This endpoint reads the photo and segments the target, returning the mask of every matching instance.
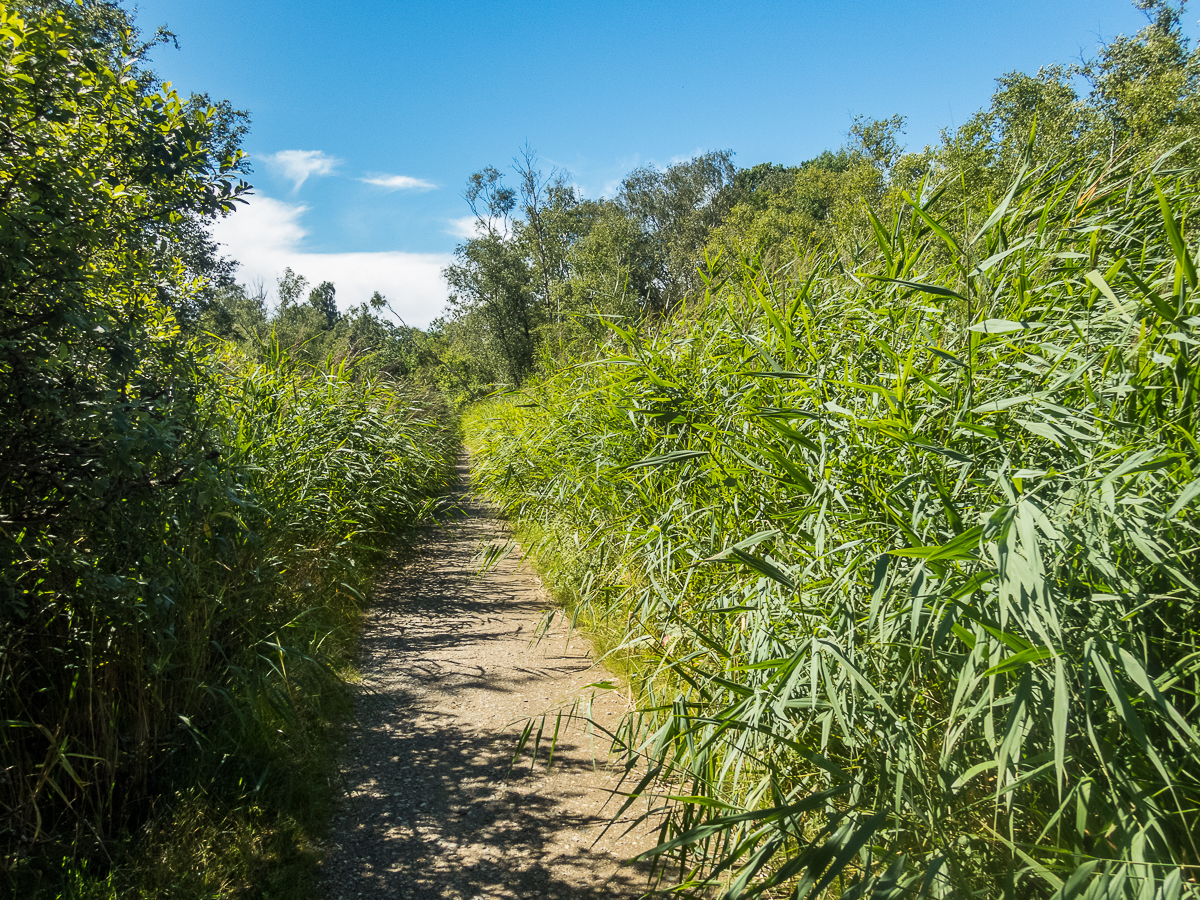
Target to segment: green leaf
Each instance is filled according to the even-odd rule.
[[[710,455],[707,450],[682,450],[645,458],[610,471],[614,474],[642,467],[662,467]]]
[[[1044,646],[1030,647],[1005,658],[984,673],[988,677],[999,674],[1008,674],[1032,663],[1055,657],[1054,651]]]
[[[1000,334],[1026,330],[1033,327],[1029,324],[1002,319],[994,319],[985,320],[969,327],[968,331],[989,334]]]
[[[778,528],[760,531],[741,541],[704,560],[706,562],[721,561],[737,551],[747,550],[768,539],[778,536],[780,533]]]
[[[931,352],[937,356],[948,361],[961,368],[967,368],[967,365],[956,357],[949,353],[941,349],[932,346],[927,348]]]
[[[1023,165],[999,204],[995,208],[981,227],[970,240],[969,244],[973,245],[978,242],[979,238],[990,231],[994,225],[1001,220],[1009,207],[1017,191],[1022,185],[1024,176],[1027,170],[1027,165]],[[998,254],[1001,258],[1030,243],[1032,239],[1028,239],[1017,246],[1002,254]],[[982,263],[979,268],[986,270],[986,266]],[[991,260],[997,259],[994,255]]]
[[[1185,718],[1158,688],[1151,679],[1143,664],[1127,650],[1122,647],[1116,647],[1117,655],[1127,676],[1172,720],[1182,733],[1195,747],[1200,748],[1200,738]]]
[[[791,578],[773,563],[765,558],[761,558],[742,550],[734,550],[732,555],[747,566],[792,590],[796,590],[796,585]]]
[[[713,819],[703,825],[690,829],[674,838],[638,855],[636,859],[647,859],[663,855],[679,847],[690,845],[727,830],[729,826],[747,822],[773,822],[782,818],[822,807],[827,801],[845,791],[841,786],[806,796],[796,803],[740,813]]]
[[[978,264],[976,268],[981,272],[986,272],[1009,256],[1026,248],[1032,244],[1032,238],[1027,238],[1016,245],[998,253],[992,255]]]
[[[977,642],[974,635],[962,626],[956,623],[951,626],[952,631],[970,650],[974,650]]]
[[[990,634],[1015,651],[1022,653],[1033,648],[1032,644],[1014,633],[1008,632],[987,623],[981,622],[979,624]]]
[[[871,280],[891,283],[932,295],[944,297],[966,301],[967,300],[954,290],[936,285],[881,276],[869,276]]]
[[[917,203],[906,192],[902,191],[903,198],[910,204],[915,214],[923,220],[943,241],[956,255],[960,259],[965,255],[956,241],[943,226],[934,219]]]
[[[1172,518],[1180,512],[1193,500],[1200,495],[1200,478],[1197,478],[1188,484],[1183,490],[1167,512],[1165,518],[1169,519]]]
[[[972,766],[956,778],[951,787],[951,792],[956,793],[960,790],[978,775],[991,769],[995,769],[998,765],[997,759],[990,759],[978,763]]]
[[[1052,900],[1074,900],[1082,895],[1085,884],[1100,863],[1100,860],[1093,859],[1084,862],[1077,866],[1067,880],[1050,899]]]
[[[1056,774],[1060,795],[1065,779],[1065,761],[1070,694],[1067,686],[1064,661],[1060,656],[1055,662],[1055,680],[1053,701],[1052,724],[1053,745]]]
[[[1168,238],[1170,245],[1178,263],[1182,269],[1188,284],[1194,290],[1198,285],[1197,270],[1184,242],[1174,216],[1174,212],[1169,201],[1156,180],[1154,185]]]
[[[1037,395],[1031,394],[1023,394],[1012,396],[982,404],[971,409],[970,412],[978,414],[1001,411],[1016,406],[1024,404],[1037,399]]]
[[[975,526],[943,545],[915,547],[889,551],[892,556],[918,558],[928,560],[968,559],[977,557],[979,541],[983,533],[983,526]]]
[[[1107,299],[1115,306],[1119,309],[1124,310],[1124,306],[1120,301],[1106,280],[1098,270],[1091,270],[1086,275],[1087,280],[1091,282],[1100,292]]]

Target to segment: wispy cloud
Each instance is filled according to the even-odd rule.
[[[410,190],[423,192],[436,189],[436,185],[424,180],[409,176],[386,174],[371,174],[358,180],[365,183],[381,187],[389,191],[404,190]]]
[[[604,183],[599,192],[599,197],[611,199],[616,197],[620,190],[623,182],[623,177],[610,179]]]
[[[486,218],[482,220],[473,215],[447,220],[446,233],[459,238],[470,239],[486,234],[489,226],[496,233],[507,238],[511,233],[511,222],[503,218]]]
[[[446,232],[458,238],[469,239],[476,237],[479,232],[478,220],[476,216],[471,215],[449,220]]]
[[[342,161],[317,150],[282,150],[270,155],[263,157],[270,167],[278,171],[293,182],[293,193],[297,191],[309,177],[331,175]]]
[[[425,254],[394,251],[380,252],[319,253],[303,251],[302,246],[307,233],[302,219],[310,207],[257,195],[237,211],[214,224],[213,233],[216,240],[224,245],[226,254],[241,263],[238,273],[239,280],[251,286],[260,283],[271,292],[286,266],[316,284],[327,280],[335,283],[338,306],[344,309],[368,300],[376,289],[384,294],[395,310],[409,325],[424,327],[444,310],[448,290],[440,272],[454,260],[449,254]]]
[[[698,146],[691,154],[681,154],[670,157],[669,165],[675,165],[686,162],[701,156],[707,151],[703,148]]]

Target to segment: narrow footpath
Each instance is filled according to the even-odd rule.
[[[608,738],[579,718],[563,726],[549,771],[544,764],[558,709],[586,711],[597,725],[611,730],[628,707],[621,692],[588,686],[611,677],[594,665],[587,641],[558,624],[539,640],[534,640],[551,602],[536,575],[514,553],[481,573],[483,553],[510,540],[505,526],[486,505],[464,492],[459,499],[461,513],[430,532],[413,559],[379,584],[361,637],[356,719],[343,762],[345,795],[329,842],[321,876],[326,900],[467,900],[499,898],[591,900],[638,897],[648,889],[646,865],[625,862],[657,842],[647,825],[625,833],[636,812],[605,830],[623,800],[613,795],[619,775],[608,767]],[[531,766],[532,741],[510,772],[510,762],[526,720],[550,712],[537,765]]]

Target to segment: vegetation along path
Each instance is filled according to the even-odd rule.
[[[588,686],[604,679],[582,637],[559,625],[535,640],[551,602],[537,577],[512,554],[484,570],[487,549],[509,539],[504,525],[482,501],[463,493],[458,518],[429,534],[415,558],[380,583],[362,635],[356,724],[343,765],[346,794],[334,828],[323,871],[326,900],[366,898],[588,898],[638,896],[646,889],[646,873],[625,862],[655,842],[644,828],[625,835],[625,821],[605,829],[622,801],[613,795],[619,777],[607,764],[609,742],[602,729],[614,727],[626,705],[619,692]],[[536,767],[529,760],[533,741],[510,772],[510,763],[525,721],[551,710]],[[548,771],[545,760],[559,710],[578,714],[562,727]]]

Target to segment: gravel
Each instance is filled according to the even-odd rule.
[[[534,639],[554,607],[538,578],[512,553],[481,573],[481,551],[510,541],[504,525],[486,505],[465,494],[457,499],[462,513],[430,532],[413,560],[380,582],[361,637],[355,724],[342,763],[345,794],[328,843],[321,878],[325,900],[433,898],[457,900],[480,898],[633,898],[649,889],[649,866],[625,862],[656,843],[654,829],[645,823],[628,830],[642,809],[634,806],[615,824],[611,821],[624,799],[616,795],[620,771],[609,766],[607,736],[628,707],[621,692],[590,685],[614,678],[594,665],[588,643],[557,619],[539,641]],[[535,735],[545,715],[546,728],[536,765],[531,762],[532,739],[510,770],[519,735],[532,716]],[[545,768],[548,746],[560,712],[564,714],[551,768]]]

